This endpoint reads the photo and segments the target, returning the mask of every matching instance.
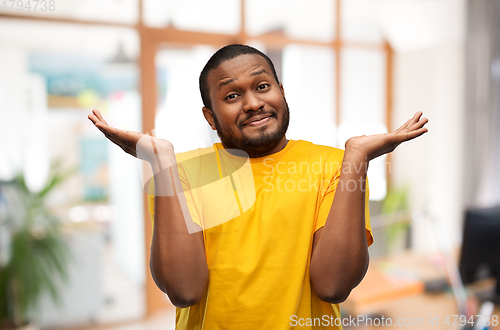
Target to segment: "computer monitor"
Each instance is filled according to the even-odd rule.
[[[489,300],[494,302],[500,305],[500,206],[496,207],[470,209],[466,211],[463,234],[463,241],[459,266],[460,271],[464,284],[469,284],[477,280],[489,277],[496,277],[496,286],[493,292],[479,296],[480,299]]]

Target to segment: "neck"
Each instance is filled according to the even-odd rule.
[[[246,150],[244,150],[248,155],[249,158],[259,158],[268,156],[276,153],[279,152],[285,148],[288,143],[288,140],[283,135],[283,137],[274,147],[264,150],[251,150],[253,151],[249,152]],[[239,151],[235,150],[233,150],[235,151],[230,153],[237,156]]]
[[[284,149],[288,142],[284,134],[281,139],[275,144],[269,145],[263,144],[257,145],[233,145],[230,143],[225,143],[222,140],[221,142],[224,148],[229,154],[242,157],[259,158],[267,156],[278,152]]]
[[[272,148],[267,150],[263,150],[262,152],[255,152],[249,155],[250,158],[259,158],[271,155],[276,153],[284,149],[287,145],[288,141],[284,135],[282,139],[281,139],[277,145]]]

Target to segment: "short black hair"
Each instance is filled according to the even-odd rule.
[[[279,80],[274,66],[270,58],[262,52],[248,45],[236,44],[232,44],[223,47],[213,54],[206,64],[201,73],[199,79],[199,86],[202,99],[204,106],[212,110],[212,107],[209,92],[209,87],[207,83],[208,74],[212,69],[216,69],[219,65],[226,61],[245,54],[255,54],[263,57],[268,63],[276,81],[279,85]]]

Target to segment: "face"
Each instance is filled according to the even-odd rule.
[[[285,135],[289,121],[289,113],[282,85],[277,83],[267,61],[262,57],[256,54],[244,54],[224,62],[217,68],[210,71],[207,80],[211,101],[212,109],[203,108],[204,115],[211,127],[217,132],[225,149],[236,149],[245,151],[251,157],[262,157],[276,152],[284,148],[287,142]]]

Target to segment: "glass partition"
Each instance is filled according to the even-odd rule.
[[[204,32],[234,34],[239,32],[241,24],[241,10],[240,1],[228,0],[215,0],[211,1],[197,0],[144,0],[144,22],[147,26],[160,28],[162,27],[171,26],[177,29],[191,31],[202,31]]]
[[[341,9],[342,13],[342,18],[341,37],[345,40],[359,42],[382,43],[384,40],[379,24],[379,10],[378,1],[374,0],[350,0],[346,1],[343,1]]]
[[[313,0],[309,1],[297,0],[247,0],[245,3],[246,20],[245,29],[250,36],[256,36],[273,32],[282,32],[291,38],[327,42],[332,41],[335,35],[336,17],[335,8],[336,1],[326,0]]]
[[[342,57],[341,94],[342,92],[340,114],[342,123],[349,122],[363,122],[380,123],[385,124],[386,104],[385,96],[386,84],[386,77],[385,54],[381,51],[376,50],[354,49],[348,48],[342,51]]]
[[[288,138],[307,140],[318,144],[336,146],[335,99],[335,55],[331,48],[294,45],[289,45],[283,51],[283,82],[285,94],[290,110],[290,126],[287,134]]]
[[[177,153],[210,146],[219,139],[213,132],[204,118],[202,111],[203,106],[198,85],[198,78],[201,71],[206,62],[215,50],[213,47],[196,45],[188,48],[166,48],[158,51],[156,57],[157,82],[163,87],[160,93],[155,122],[155,136],[169,140],[174,146]]]

